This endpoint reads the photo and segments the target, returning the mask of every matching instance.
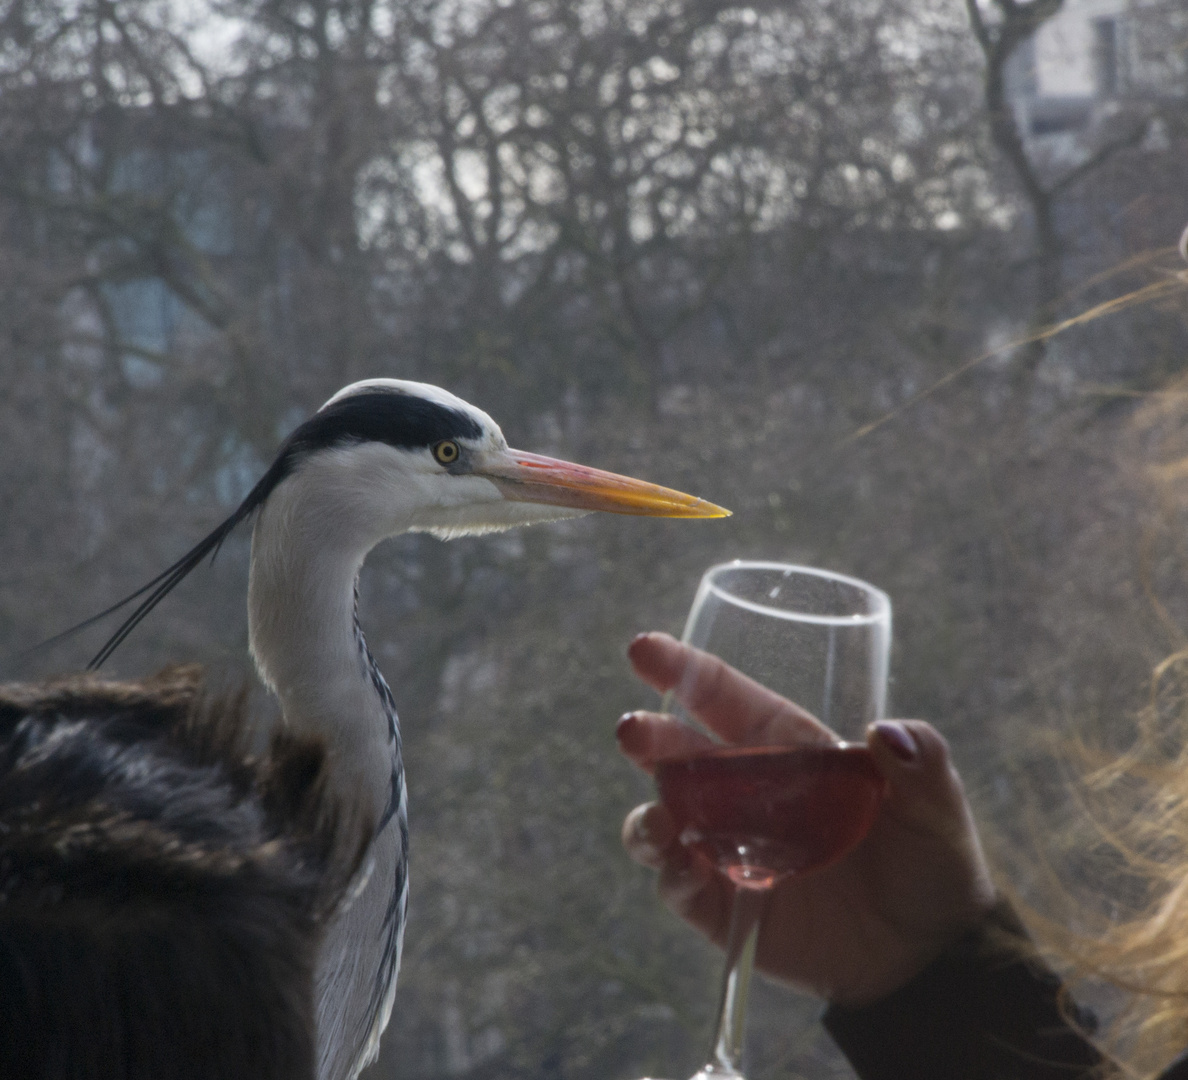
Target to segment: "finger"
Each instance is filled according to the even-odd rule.
[[[658,894],[667,907],[719,946],[725,947],[734,889],[706,858],[685,848],[679,843],[675,846],[683,855],[667,858],[661,866],[657,886]]]
[[[659,870],[658,893],[668,908],[720,945],[725,941],[731,898],[731,888],[709,861],[680,844],[675,822],[663,804],[649,803],[635,808],[624,821],[622,837],[625,848],[633,860],[647,867]]]
[[[668,859],[679,859],[682,854],[688,854],[678,842],[678,830],[667,809],[661,803],[649,803],[638,806],[627,815],[622,828],[622,842],[631,858],[639,864],[658,870]],[[678,851],[669,851],[675,846]]]
[[[967,878],[964,904],[968,912],[981,912],[993,904],[996,893],[961,779],[954,767],[946,740],[932,726],[921,721],[882,721],[868,728],[868,745],[888,784],[888,792],[884,806],[889,820],[907,829],[918,838],[939,841],[964,869]]]
[[[923,721],[882,721],[868,728],[868,745],[877,764],[888,782],[887,810],[904,824],[964,843],[971,839],[976,846],[977,832],[960,777],[953,764],[947,742],[935,728]]]
[[[622,716],[616,727],[616,736],[620,751],[639,767],[650,773],[654,770],[655,763],[660,760],[713,749],[717,745],[709,737],[671,716],[658,713],[638,711]]]
[[[731,743],[830,743],[835,741],[832,733],[803,709],[734,669],[715,656],[678,642],[668,634],[650,633],[637,636],[629,646],[628,655],[637,674],[652,687],[662,692],[673,690],[679,702],[707,726]]]

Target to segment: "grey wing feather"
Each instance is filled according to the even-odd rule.
[[[399,811],[373,842],[371,871],[362,887],[333,922],[323,943],[317,977],[319,1080],[353,1080],[378,1054],[379,1040],[390,1018],[401,956],[403,933],[408,900],[406,815]]]

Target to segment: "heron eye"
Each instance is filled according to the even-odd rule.
[[[454,463],[458,458],[460,454],[460,449],[457,443],[451,440],[445,440],[435,444],[432,448],[432,453],[434,457],[440,464],[447,465]]]

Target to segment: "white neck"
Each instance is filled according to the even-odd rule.
[[[367,553],[379,541],[402,530],[390,507],[380,510],[372,499],[360,498],[358,488],[342,475],[342,461],[312,459],[279,485],[262,507],[253,534],[248,604],[250,649],[261,677],[278,696],[286,725],[299,734],[323,738],[329,752],[332,786],[345,797],[370,799],[369,813],[378,818],[388,802],[391,782],[389,719],[362,658],[354,624],[355,583]]]
[[[324,738],[331,757],[332,783],[341,794],[354,800],[362,791],[377,801],[376,814],[383,814],[392,790],[394,744],[389,735],[389,719],[363,658],[354,625],[354,585],[366,555],[381,540],[414,529],[446,536],[483,532],[580,514],[581,510],[506,500],[495,485],[480,475],[446,475],[426,451],[404,450],[371,441],[313,452],[269,494],[260,509],[253,536],[249,590],[249,634],[252,654],[263,681],[278,695],[286,723],[299,733]],[[493,452],[506,450],[492,437]]]

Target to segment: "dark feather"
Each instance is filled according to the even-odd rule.
[[[195,1080],[199,1078],[300,1080],[315,1075],[313,964],[321,935],[362,860],[370,833],[340,819],[325,794],[325,754],[321,744],[280,734],[260,759],[247,754],[250,731],[241,695],[228,701],[205,697],[198,668],[172,668],[145,682],[104,682],[92,674],[35,686],[0,686],[0,1003],[0,1075],[9,1080],[67,1076],[81,1080]]]

